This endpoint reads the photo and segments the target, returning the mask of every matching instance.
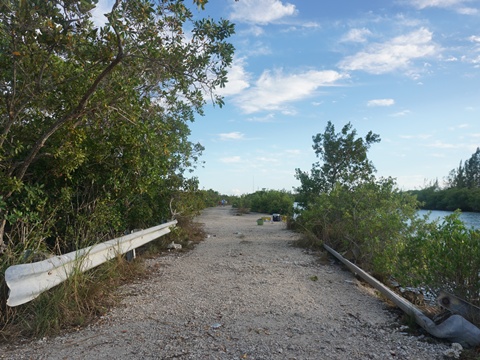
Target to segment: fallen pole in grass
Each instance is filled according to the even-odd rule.
[[[383,284],[360,268],[346,259],[337,252],[328,246],[324,244],[325,249],[339,260],[353,273],[359,276],[365,281],[380,292],[389,299],[405,313],[415,319],[416,323],[424,329],[430,334],[438,338],[445,339],[453,343],[458,343],[465,347],[474,347],[480,345],[480,329],[461,316],[459,315],[452,315],[440,324],[436,324],[411,303],[391,290]]]

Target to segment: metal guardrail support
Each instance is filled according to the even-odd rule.
[[[440,290],[436,300],[438,305],[450,311],[451,313],[460,315],[472,323],[476,325],[480,325],[480,308],[452,294]]]
[[[67,279],[73,271],[79,271],[83,272],[93,268],[119,255],[135,249],[170,232],[170,228],[176,225],[178,221],[174,220],[151,228],[133,233],[82,249],[34,263],[10,266],[5,272],[5,280],[10,290],[7,305],[13,307],[26,303],[34,299],[43,292],[59,284]]]

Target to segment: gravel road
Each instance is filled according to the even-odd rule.
[[[121,304],[87,328],[58,337],[0,346],[0,358],[11,359],[344,359],[443,359],[443,353],[451,345],[433,341],[428,337],[407,335],[393,312],[367,288],[339,265],[292,246],[291,243],[298,235],[286,229],[282,222],[268,222],[261,226],[257,225],[258,214],[235,216],[229,207],[207,208],[197,220],[204,223],[208,238],[192,251],[180,254],[174,253],[147,261],[147,266],[154,272],[154,276],[120,288],[124,298]]]

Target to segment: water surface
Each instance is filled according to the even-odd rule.
[[[473,227],[480,230],[480,213],[474,212],[462,212],[460,216],[460,220],[461,220],[469,227]],[[431,221],[439,220],[441,222],[445,216],[452,214],[454,212],[448,211],[444,211],[434,210],[430,211],[426,210],[419,210],[418,215],[422,216],[430,212],[429,217]]]

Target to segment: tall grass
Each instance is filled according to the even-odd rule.
[[[6,340],[19,336],[45,336],[58,334],[62,329],[72,329],[86,324],[99,315],[105,314],[115,303],[117,299],[113,290],[121,283],[143,272],[143,263],[140,258],[128,263],[122,255],[117,257],[87,272],[80,272],[81,259],[79,259],[73,271],[67,280],[50,290],[43,293],[37,298],[26,304],[13,308],[8,308],[3,300],[2,307],[3,312],[1,317],[2,327],[0,334]]]
[[[82,259],[79,259],[71,275],[67,280],[55,287],[43,293],[37,298],[28,303],[13,308],[6,305],[8,290],[4,280],[0,281],[0,342],[15,339],[19,337],[40,337],[54,335],[66,330],[71,330],[86,325],[99,316],[105,314],[119,300],[119,296],[115,289],[122,284],[127,283],[135,278],[145,277],[149,275],[144,262],[145,256],[155,256],[166,250],[166,245],[172,241],[182,244],[182,251],[186,251],[205,238],[205,233],[201,225],[192,221],[191,217],[179,217],[177,226],[171,233],[156,240],[137,250],[137,254],[141,254],[134,261],[128,262],[123,255],[118,255],[113,259],[95,268],[85,272],[80,271]],[[0,264],[0,270],[3,275],[9,266],[27,262],[28,260],[37,261],[35,257],[25,258],[25,251],[17,247],[16,249],[9,248],[2,256]]]

